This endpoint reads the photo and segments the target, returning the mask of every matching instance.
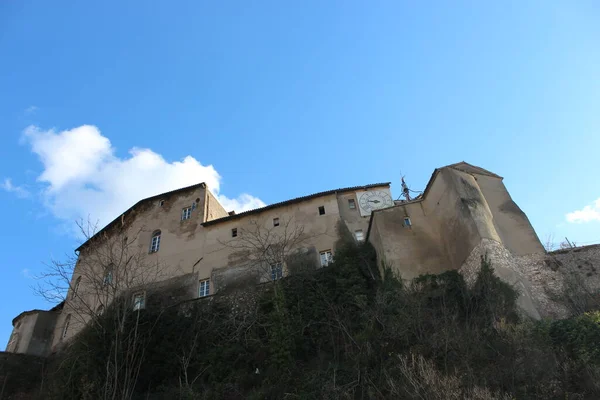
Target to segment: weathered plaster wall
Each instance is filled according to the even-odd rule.
[[[29,345],[38,316],[37,310],[32,312],[26,312],[21,314],[15,321],[11,338],[12,344],[5,350],[19,353],[26,353],[29,347]]]
[[[369,236],[369,240],[374,246],[378,254],[380,267],[384,264],[391,267],[404,279],[411,279],[422,274],[442,272],[447,269],[448,259],[444,253],[441,239],[435,225],[430,223],[431,218],[425,214],[421,202],[417,202],[382,210],[375,213]],[[410,217],[411,226],[407,226],[404,221],[404,217]]]
[[[474,175],[477,183],[481,190],[492,213],[494,226],[504,246],[516,255],[524,255],[534,253],[543,253],[544,249],[527,216],[513,200],[510,195],[501,179],[484,175]]]
[[[484,175],[460,171],[453,168],[443,168],[437,171],[427,192],[422,199],[397,205],[389,209],[378,211],[374,214],[369,239],[378,253],[380,260],[388,264],[404,279],[411,279],[421,274],[437,273],[456,268],[472,282],[480,266],[480,255],[488,254],[499,277],[519,290],[520,294],[518,301],[524,312],[535,318],[541,318],[538,309],[539,305],[534,301],[532,285],[519,268],[516,256],[529,252],[539,251],[537,237],[527,219],[512,201],[500,179],[496,178],[487,179]],[[523,229],[517,236],[523,243],[516,244],[511,237],[510,243],[516,250],[515,255],[506,248],[497,229],[502,229],[505,236],[512,230]],[[404,217],[410,217],[411,227],[405,226]],[[483,181],[487,195],[478,184]],[[490,207],[488,196],[492,198]]]
[[[292,232],[297,229],[302,229],[302,233],[295,248],[315,249],[315,263],[319,261],[317,256],[320,251],[331,250],[335,252],[335,243],[337,239],[336,223],[341,219],[336,195],[332,194],[298,203],[267,210],[263,212],[246,216],[212,225],[206,226],[206,240],[204,257],[197,267],[200,274],[200,279],[212,277],[214,272],[223,278],[213,283],[217,290],[219,285],[235,280],[236,275],[245,280],[242,276],[257,268],[249,259],[248,249],[244,242],[243,235],[251,235],[259,226],[261,232],[290,237]],[[273,227],[273,218],[279,218],[280,227]],[[319,215],[319,206],[325,206],[325,215]],[[233,238],[231,232],[233,228],[237,229],[238,236]],[[265,271],[261,271],[259,282],[265,275]],[[287,229],[288,233],[283,233]]]
[[[427,194],[423,199],[398,205],[388,209],[378,211],[374,213],[369,239],[379,253],[381,260],[393,267],[404,279],[411,279],[421,274],[440,273],[449,269],[458,269],[480,241],[483,236],[498,238],[490,228],[491,213],[486,208],[485,201],[470,175],[454,170],[442,169],[437,174]],[[411,226],[405,226],[404,217],[410,217]]]
[[[429,223],[436,227],[440,240],[439,244],[447,261],[445,265],[436,268],[449,269],[458,269],[474,248],[480,241],[482,237],[493,236],[486,225],[490,217],[485,208],[485,202],[475,184],[472,176],[449,168],[444,168],[438,172],[430,189],[423,201],[423,208],[429,217]]]
[[[38,356],[45,356],[49,354],[51,350],[51,346],[53,338],[53,334],[59,313],[50,311],[40,311],[36,323],[31,339],[27,353],[28,354]]]
[[[140,251],[149,251],[152,234],[156,230],[161,230],[160,250],[155,253],[148,254],[148,262],[157,262],[168,268],[169,275],[174,276],[186,273],[192,272],[193,264],[203,255],[204,229],[201,225],[204,221],[205,203],[205,188],[199,188],[191,192],[178,194],[165,199],[165,204],[161,208],[158,203],[149,205],[147,209],[137,217],[129,230],[140,233],[136,242]],[[186,207],[192,206],[195,202],[196,206],[188,220],[181,221],[181,212]]]
[[[231,238],[231,228],[238,228],[238,235],[253,228],[252,224],[259,222],[265,228],[277,233],[283,230],[286,221],[292,220],[293,224],[287,229],[292,229],[296,226],[303,226],[302,240],[296,247],[314,258],[315,264],[319,264],[319,252],[329,250],[333,252],[337,238],[336,224],[343,215],[353,228],[367,230],[368,219],[360,217],[358,209],[349,210],[346,197],[353,197],[353,193],[332,194],[270,209],[257,214],[244,215],[204,227],[202,222],[225,217],[229,215],[212,194],[204,187],[196,188],[162,197],[141,205],[124,216],[120,233],[116,228],[109,234],[126,238],[131,250],[144,255],[143,260],[147,265],[161,265],[161,280],[193,275],[194,284],[186,287],[194,287],[185,295],[191,298],[197,297],[199,280],[211,279],[211,294],[218,290],[220,285],[242,275],[248,275],[250,268],[247,255],[234,245],[239,238]],[[70,295],[54,329],[54,348],[58,348],[60,343],[69,341],[90,319],[89,313],[75,312],[79,309],[76,297]],[[81,269],[93,264],[100,246],[95,246],[93,256],[85,248],[81,251],[80,260],[72,279],[72,288],[79,276],[83,276],[78,293],[80,298],[84,298],[86,293],[95,293],[94,285],[86,281],[86,275]],[[156,229],[161,231],[160,250],[155,253],[149,253],[151,238]],[[181,221],[182,209],[195,204],[190,220]],[[100,306],[100,301],[85,297],[85,302],[95,310]],[[61,339],[67,315],[71,315],[68,332],[64,339]],[[259,283],[270,279],[269,273],[265,271],[255,278]],[[280,227],[273,227],[273,218],[280,218]],[[319,206],[325,206],[325,215],[319,215]],[[343,204],[344,210],[340,213],[339,204]],[[96,276],[103,273],[97,270]],[[337,195],[345,197],[339,200]]]
[[[349,231],[353,234],[358,230],[362,230],[365,238],[367,233],[370,216],[361,216],[359,208],[359,202],[360,194],[364,192],[364,189],[356,192],[341,193],[337,195],[338,208],[341,218],[345,223]],[[348,200],[353,199],[355,203],[355,208],[350,210]],[[368,190],[378,190],[387,188],[387,186],[383,186],[379,188],[372,188]]]
[[[227,210],[225,210],[212,193],[208,190],[206,190],[206,200],[205,217],[205,221],[211,221],[215,219],[226,217],[229,215]]]
[[[202,257],[204,238],[204,229],[201,225],[204,221],[206,189],[200,186],[189,190],[164,196],[152,201],[140,205],[124,216],[122,225],[107,231],[109,238],[107,242],[127,239],[127,251],[129,255],[134,254],[142,263],[160,267],[152,267],[153,272],[163,280],[193,272],[195,263]],[[72,278],[71,288],[73,288],[77,279],[82,277],[78,292],[81,299],[68,296],[62,313],[58,318],[54,331],[53,348],[57,347],[61,342],[67,341],[81,329],[90,320],[90,311],[81,313],[82,304],[94,311],[101,305],[95,294],[97,282],[90,282],[90,279],[102,276],[103,272],[93,270],[102,258],[97,252],[109,253],[109,249],[100,244],[93,247],[83,248],[79,256],[79,260]],[[150,253],[151,236],[157,230],[161,231],[160,247],[158,252]],[[190,220],[181,220],[182,209],[194,205]],[[68,332],[63,340],[62,336],[67,315],[71,315]],[[149,279],[141,272],[135,272],[140,275],[139,279]],[[120,250],[118,242],[115,246],[117,254]],[[86,273],[83,269],[92,269],[93,273]],[[124,264],[125,259],[114,260]]]
[[[53,332],[59,312],[52,311],[34,310],[23,313],[15,319],[13,330],[9,344],[5,350],[11,352],[29,354],[37,356],[45,356],[49,354],[51,346]]]

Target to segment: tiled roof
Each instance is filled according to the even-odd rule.
[[[264,207],[251,210],[206,222],[201,225],[205,226],[211,226],[222,222],[234,220],[248,215],[257,214],[269,210],[319,197],[333,194],[359,190],[365,190],[371,188],[385,186],[389,186],[391,182],[386,182],[384,183],[378,183],[361,186],[358,186],[342,188],[316,193],[310,195],[299,197],[281,202],[268,205]]]

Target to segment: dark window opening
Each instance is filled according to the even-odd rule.
[[[61,340],[64,339],[67,335],[70,322],[71,318],[71,314],[68,314],[66,318],[64,323],[62,335],[61,336]]]
[[[280,263],[275,264],[271,265],[271,280],[275,281],[276,280],[281,279],[283,276],[283,271],[282,264]]]
[[[238,234],[237,229],[238,228],[233,228],[231,231],[232,238],[233,237],[237,237]]]
[[[320,206],[318,209],[319,211],[319,215],[324,215],[325,213],[325,208],[324,206]]]
[[[280,225],[279,220],[279,218],[274,218],[273,221],[273,226],[276,227]]]
[[[145,308],[145,293],[141,292],[133,295],[133,311],[137,311],[141,310]]]

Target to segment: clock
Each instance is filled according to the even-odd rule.
[[[357,193],[357,197],[359,198],[359,203],[360,211],[362,216],[368,215],[374,210],[390,207],[394,205],[394,203],[390,194],[389,191],[379,190],[374,191],[369,191],[361,193]]]

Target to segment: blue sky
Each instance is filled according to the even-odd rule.
[[[0,2],[0,218],[4,223],[1,266],[4,273],[0,293],[0,346],[8,342],[12,318],[24,310],[49,307],[30,290],[34,276],[54,257],[60,259],[74,250],[73,221],[78,215],[106,222],[142,197],[206,179],[227,206],[242,209],[328,189],[391,180],[393,194],[398,197],[401,172],[414,190],[423,189],[434,168],[463,160],[501,174],[514,199],[528,215],[543,242],[552,234],[557,243],[565,237],[582,244],[600,242],[600,182],[597,178],[600,138],[600,3],[592,1],[443,2],[429,5],[411,1],[351,2],[165,2],[35,2],[25,1]]]

